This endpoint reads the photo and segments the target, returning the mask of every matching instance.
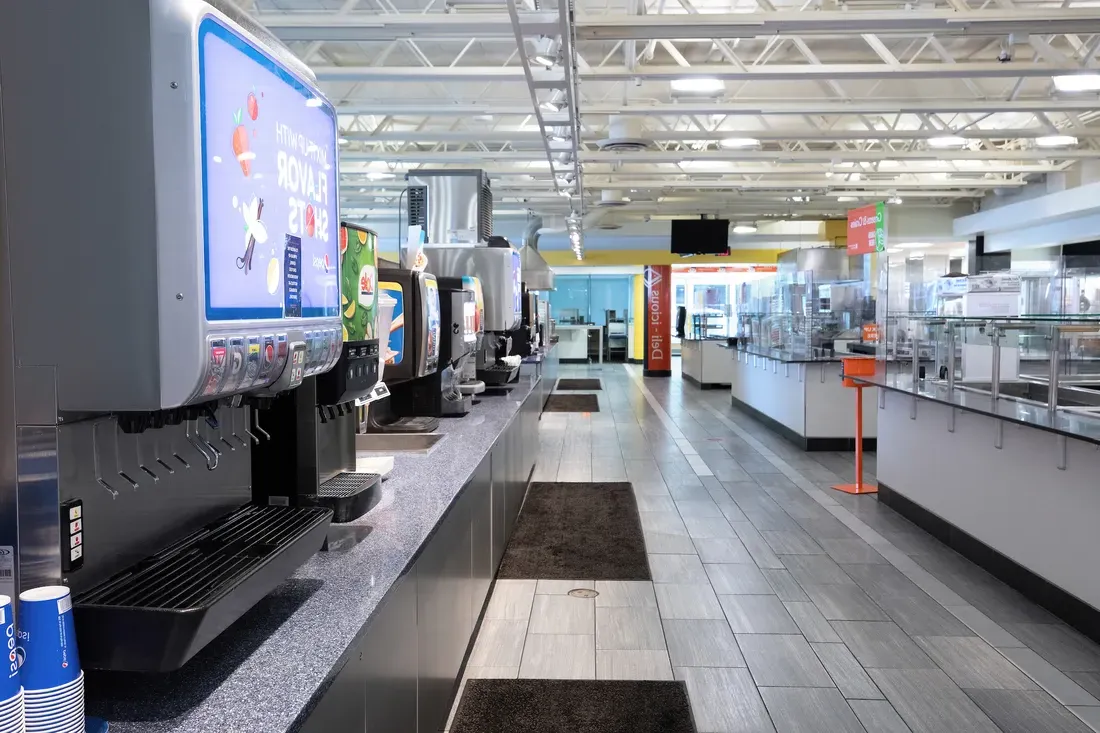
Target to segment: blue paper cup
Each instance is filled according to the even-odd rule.
[[[21,687],[20,678],[20,668],[24,658],[23,650],[19,645],[15,625],[14,610],[11,597],[4,595],[0,595],[0,637],[4,645],[4,661],[3,668],[0,672],[0,700],[7,700],[17,695]]]
[[[23,687],[30,692],[62,686],[77,679],[81,673],[74,628],[70,590],[63,586],[46,586],[25,591],[20,594],[20,625],[18,637],[26,655],[20,674]]]

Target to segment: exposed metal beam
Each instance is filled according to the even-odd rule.
[[[670,81],[675,79],[714,78],[732,81],[778,81],[858,79],[909,79],[1046,77],[1064,74],[1080,73],[1080,66],[1043,63],[966,62],[962,63],[917,63],[895,66],[877,63],[837,64],[769,64],[740,69],[727,65],[697,65],[687,68],[676,66],[646,66],[634,71],[621,67],[606,67],[579,74],[582,81],[626,81],[638,79],[654,81]]]
[[[1015,8],[1011,10],[976,10],[964,11],[942,10],[830,11],[801,12],[795,11],[684,15],[665,14],[644,16],[619,15],[582,15],[577,18],[577,38],[585,40],[744,38],[783,35],[789,36],[866,34],[915,36],[926,34],[976,36],[997,36],[1012,33],[1030,33],[1051,34],[1100,32],[1100,8],[1055,8],[1029,9]]]
[[[504,67],[496,66],[411,67],[363,66],[314,66],[313,70],[320,82],[420,82],[436,80],[447,82],[461,81],[506,82],[527,83],[522,65]],[[532,68],[532,77],[535,84],[541,88],[561,87],[564,83],[564,74],[560,68],[550,69]]]
[[[900,151],[878,150],[840,151],[835,150],[821,151],[722,150],[716,151],[650,151],[624,154],[592,151],[583,152],[581,158],[584,163],[674,163],[685,161],[727,161],[819,162],[827,163],[837,160],[856,162],[871,162],[885,160],[936,160],[947,158],[954,160],[992,160],[1019,161],[1100,159],[1100,149],[1038,149],[1004,150],[996,149],[976,151],[914,150]],[[375,161],[382,157],[390,163],[480,163],[484,161],[533,161],[536,157],[533,152],[464,150],[460,151],[404,151],[400,153],[364,153],[353,151],[342,153],[341,161]],[[559,169],[565,171],[573,171],[571,164]]]
[[[508,14],[452,13],[362,14],[342,14],[266,13],[256,18],[283,41],[326,41],[351,42],[388,40],[410,38],[421,40],[467,38],[513,40],[513,28]],[[557,31],[557,14],[553,12],[520,12],[520,21],[523,32],[530,35],[554,35]]]

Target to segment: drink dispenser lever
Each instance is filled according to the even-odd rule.
[[[93,461],[96,483],[105,489],[113,498],[117,498],[119,492],[112,487],[107,481],[102,478],[100,467],[100,458],[98,442],[98,429],[103,420],[98,420],[93,423],[92,427]]]
[[[153,479],[154,483],[159,483],[159,478],[157,474],[145,464],[142,456],[141,439],[141,434],[139,433],[134,436],[136,458],[138,463],[139,469]]]
[[[116,419],[115,426],[115,444],[114,448],[116,467],[118,475],[128,483],[135,491],[140,485],[130,477],[122,468],[119,450],[120,436],[121,430]]]
[[[184,422],[185,428],[185,437],[190,444],[206,459],[207,469],[212,471],[217,468],[218,463],[218,459],[216,455],[207,451],[204,445],[191,435],[190,428],[191,421],[186,418]],[[196,436],[198,429],[197,424],[196,427]]]
[[[242,447],[246,447],[249,444],[238,435],[236,426],[238,407],[237,403],[230,406],[231,431],[232,437],[240,443]]]
[[[158,431],[154,439],[154,461],[164,469],[171,475],[175,472],[171,465],[165,461],[160,456],[160,435]]]
[[[253,428],[264,437],[265,440],[270,440],[271,438],[270,434],[265,431],[259,424],[259,414],[258,410],[252,410],[253,418]]]

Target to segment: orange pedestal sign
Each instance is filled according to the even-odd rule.
[[[855,483],[835,485],[831,488],[851,494],[864,494],[877,493],[877,486],[863,483],[863,391],[868,385],[855,381],[850,377],[869,376],[874,376],[876,363],[874,358],[849,357],[842,359],[843,386],[855,389],[856,393],[855,470]]]

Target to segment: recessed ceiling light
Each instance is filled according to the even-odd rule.
[[[949,136],[940,136],[929,138],[927,142],[928,146],[932,148],[944,148],[961,147],[967,144],[967,139],[959,136],[947,135]]]
[[[922,249],[932,247],[935,245],[933,243],[911,242],[901,243],[896,246],[902,249]]]
[[[706,77],[691,77],[693,78],[673,79],[671,82],[671,88],[675,91],[704,93],[721,91],[725,89],[725,82],[721,79]]]
[[[1064,147],[1076,145],[1079,141],[1076,137],[1069,135],[1051,135],[1039,137],[1035,139],[1035,144],[1040,147]]]
[[[889,254],[898,254],[904,251],[899,247],[886,248],[885,252]]]
[[[755,233],[758,231],[756,224],[738,224],[733,227],[733,232],[736,234],[750,234]]]
[[[1100,91],[1100,74],[1092,73],[1082,73],[1084,74],[1060,75],[1052,77],[1055,88],[1059,91],[1068,92]]]
[[[761,141],[755,138],[743,137],[732,137],[730,138],[726,138],[720,141],[720,146],[727,148],[744,148],[759,146]]]

